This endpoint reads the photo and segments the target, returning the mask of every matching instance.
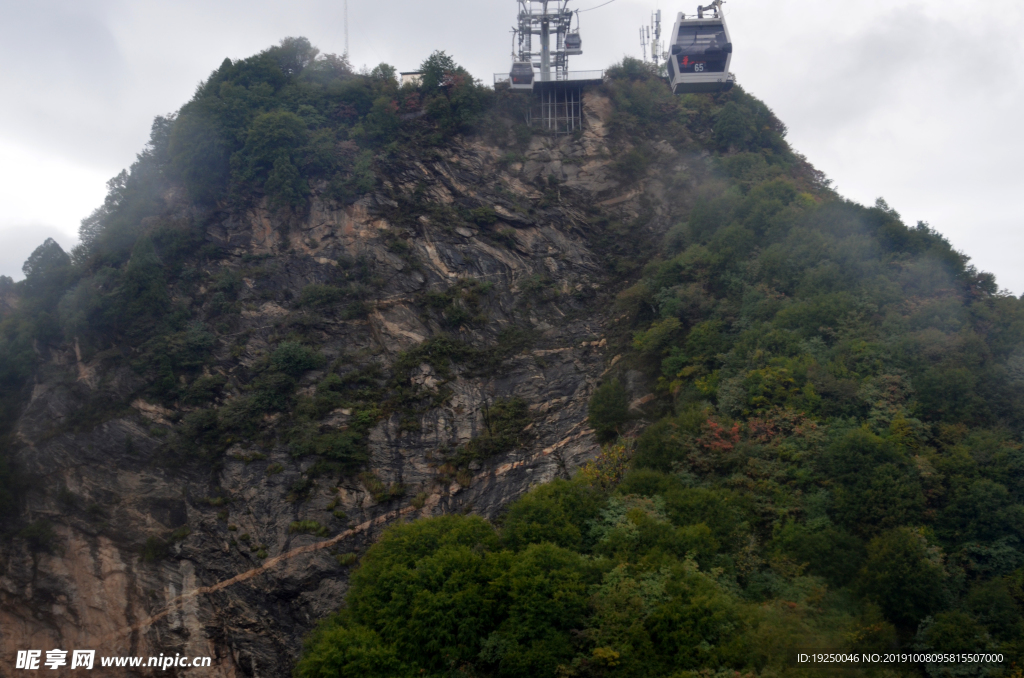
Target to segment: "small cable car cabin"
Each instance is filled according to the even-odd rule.
[[[682,13],[678,14],[669,43],[670,53],[667,63],[669,81],[674,93],[698,93],[726,91],[734,85],[734,77],[729,71],[732,52],[732,44],[724,16],[720,9],[721,1],[717,0],[710,5],[698,8],[697,16],[688,18]]]
[[[582,48],[582,42],[581,37],[577,31],[573,33],[568,33],[565,38],[565,53],[568,55],[580,55],[583,53]]]
[[[532,90],[534,82],[534,71],[531,62],[513,62],[510,74],[510,88],[514,90]]]

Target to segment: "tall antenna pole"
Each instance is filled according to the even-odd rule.
[[[349,55],[349,34],[348,11],[348,0],[344,0],[344,54],[347,59]]]
[[[551,79],[550,72],[550,26],[548,16],[548,0],[544,0],[542,10],[543,12],[541,20],[541,81],[547,81]]]
[[[653,63],[657,66],[659,64],[659,60],[661,49],[660,36],[661,38],[661,11],[659,8],[653,16],[652,14],[652,22],[654,30],[654,36],[651,45],[651,54]]]

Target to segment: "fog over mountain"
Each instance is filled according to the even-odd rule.
[[[850,35],[803,36],[785,49],[844,56],[826,70],[789,73],[781,45],[765,46],[758,64],[784,94],[777,112],[742,83],[725,91],[675,94],[652,64],[626,56],[596,79],[536,86],[569,94],[557,107],[511,83],[490,87],[456,60],[488,68],[458,35],[440,36],[417,81],[402,84],[387,63],[360,69],[329,51],[336,36],[271,38],[248,55],[206,54],[205,79],[154,118],[128,169],[103,182],[134,133],[133,82],[163,102],[158,70],[119,52],[127,8],[112,5],[107,19],[47,20],[68,42],[39,60],[82,103],[69,108],[25,80],[22,100],[53,98],[34,118],[18,107],[24,137],[8,143],[8,267],[36,240],[21,281],[0,280],[0,654],[30,664],[47,648],[95,648],[100,667],[169,657],[203,659],[211,678],[293,675],[297,678],[601,678],[792,677],[826,675],[792,661],[811,642],[823,652],[947,653],[940,668],[907,663],[885,676],[1020,675],[1024,634],[1024,304],[900,201],[916,185],[940,216],[946,202],[971,206],[966,228],[998,215],[999,155],[955,157],[956,149],[1005,148],[1013,127],[992,119],[987,86],[958,63],[942,69],[964,82],[907,134],[889,130],[887,102],[926,109],[906,92],[946,82],[919,62],[957,39],[995,57],[1014,48],[911,7],[865,37],[857,21],[839,23]],[[871,159],[855,173],[827,175],[786,138],[797,127],[839,159]],[[681,31],[679,64],[723,69],[721,34],[701,45]],[[89,210],[71,254],[58,243],[60,215]],[[971,143],[946,120],[948,110],[989,125]],[[372,53],[403,68],[416,59],[372,45],[373,33],[355,28]],[[78,209],[74,192],[95,181],[108,191]],[[921,163],[939,151],[957,166],[957,177]],[[145,19],[167,32],[184,23],[170,13]],[[952,187],[962,175],[987,186],[970,196]],[[850,675],[876,675],[862,663]]]
[[[732,0],[725,5],[737,48],[732,67],[742,85],[768,103],[788,125],[790,143],[830,176],[844,195],[870,205],[880,194],[910,222],[927,221],[1015,293],[1024,292],[1024,272],[1015,263],[1023,244],[1021,210],[1013,191],[1024,179],[1015,155],[1024,140],[1017,119],[1024,97],[1021,73],[1024,14],[1019,3],[1001,0],[967,11],[962,3],[865,0],[856,3]],[[304,35],[326,52],[344,51],[342,2],[317,0],[299,3],[230,0],[139,3],[111,0],[24,3],[0,2],[0,55],[11,67],[0,72],[7,103],[0,111],[0,154],[7,160],[0,169],[0,243],[7,254],[2,272],[16,277],[34,239],[20,232],[36,232],[38,241],[57,230],[61,244],[73,244],[79,221],[103,200],[105,180],[129,165],[147,138],[152,117],[174,110],[223,57],[243,58],[288,35]],[[516,3],[454,1],[442,13],[434,3],[392,1],[350,4],[351,57],[354,65],[387,63],[412,71],[432,50],[442,47],[482,81],[507,68]],[[585,54],[572,60],[573,69],[603,68],[627,55],[640,56],[637,29],[657,6],[668,23],[677,11],[694,11],[690,5],[619,0],[580,15]],[[571,5],[582,11],[601,3],[596,0]]]

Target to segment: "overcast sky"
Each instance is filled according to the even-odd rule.
[[[746,89],[766,102],[789,127],[789,142],[834,181],[842,195],[869,205],[881,196],[909,222],[927,221],[1013,293],[1024,293],[1024,268],[1018,264],[1024,247],[1024,127],[1021,123],[1024,97],[1024,3],[1002,0],[983,3],[888,0],[729,0],[725,6],[735,48],[731,69]],[[305,35],[324,52],[344,52],[342,0],[173,0],[0,0],[0,196],[0,273],[20,278],[21,262],[48,236],[73,246],[79,221],[103,201],[106,180],[130,164],[147,139],[152,118],[178,109],[224,57],[245,58],[289,36]],[[485,83],[508,68],[515,0],[454,0],[444,3],[403,0],[349,0],[350,57],[356,67],[384,62],[411,71],[434,49],[444,49]],[[638,28],[660,7],[670,30],[676,11],[695,12],[696,3],[670,4],[660,0],[614,0],[610,5],[580,14],[585,55],[571,59],[571,70],[602,68],[628,55],[639,56]],[[581,0],[569,6],[583,11],[606,0]]]

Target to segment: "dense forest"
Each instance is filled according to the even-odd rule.
[[[311,637],[297,676],[402,675],[588,676],[833,675],[835,671],[793,666],[796,652],[997,652],[1006,655],[1003,666],[926,667],[934,675],[1000,675],[1021,659],[1024,603],[1024,451],[1024,307],[923,222],[909,227],[881,199],[870,209],[842,200],[784,142],[785,128],[764,105],[743,93],[675,98],[642,64],[627,61],[608,73],[620,133],[641,140],[656,132],[683,147],[688,141],[715,155],[716,175],[704,185],[688,219],[674,227],[646,261],[610,252],[609,265],[643,268],[638,281],[617,298],[626,357],[618,371],[641,370],[657,382],[657,400],[637,415],[619,378],[609,376],[591,401],[590,423],[607,444],[603,455],[571,480],[544,485],[511,506],[500,526],[470,517],[437,518],[393,528],[364,556],[344,609]],[[626,170],[641,173],[649,157],[641,143],[621,162]],[[888,666],[890,674],[918,675],[921,665]]]
[[[658,164],[658,141],[705,160],[703,176],[661,177],[670,190],[689,191],[687,215],[655,243],[631,238],[631,224],[610,224],[594,236],[604,264],[621,282],[610,341],[620,354],[593,395],[588,416],[603,453],[570,477],[539,486],[513,504],[495,525],[473,515],[446,515],[393,526],[360,558],[338,612],[311,633],[294,674],[301,678],[364,676],[729,676],[836,675],[835,669],[795,665],[796,652],[995,652],[1006,657],[1001,665],[856,667],[864,675],[1020,675],[1024,638],[1024,302],[1006,293],[924,222],[909,226],[881,199],[871,208],[845,201],[785,140],[786,129],[767,106],[738,87],[724,94],[675,96],[646,64],[628,59],[609,69],[601,91],[613,104],[612,132],[625,149],[614,162],[623,182],[639,182]],[[156,119],[150,144],[130,170],[111,180],[108,201],[82,223],[82,243],[68,255],[50,240],[25,263],[25,281],[1,285],[20,300],[0,324],[0,431],[8,440],[46,346],[72,342],[84,355],[130,361],[147,398],[195,405],[166,439],[166,464],[216,464],[232,441],[264,437],[263,417],[280,414],[288,422],[273,434],[326,467],[355,474],[365,467],[367,431],[390,413],[420,406],[404,372],[426,360],[441,369],[456,359],[484,369],[523,337],[497,337],[490,355],[461,345],[454,329],[471,321],[480,284],[429,300],[452,329],[402,357],[391,375],[367,370],[328,375],[309,396],[297,394],[298,378],[326,360],[298,326],[250,371],[240,397],[220,401],[226,379],[206,373],[215,339],[233,332],[240,276],[207,276],[203,263],[226,255],[203,238],[210,206],[267,202],[287,221],[302,219],[314,188],[343,204],[375,189],[392,156],[412,149],[425,154],[457,135],[488,137],[517,162],[533,131],[521,123],[522,97],[482,86],[441,51],[426,59],[422,84],[401,87],[387,64],[359,75],[341,57],[319,55],[304,39],[291,39],[250,59],[224,62],[176,115]],[[362,261],[340,265],[330,284],[308,286],[294,303],[357,319],[375,282]],[[495,429],[461,454],[468,460],[516,445],[527,420],[517,402],[499,403]],[[0,509],[13,516],[25,483],[15,462],[0,456]],[[322,433],[314,423],[340,405],[354,409],[354,424],[342,433]],[[184,189],[194,210],[189,219],[167,219],[163,196]],[[88,426],[125,404],[99,401],[67,426]],[[8,528],[44,546],[49,526],[42,521]],[[652,387],[644,402],[631,402],[626,382],[640,374]],[[494,222],[494,212],[479,208],[445,215],[469,223]],[[203,298],[202,315],[180,299]]]

